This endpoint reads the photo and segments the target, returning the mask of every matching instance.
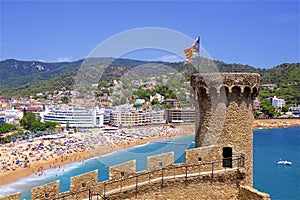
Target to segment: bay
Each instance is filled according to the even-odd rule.
[[[300,195],[300,127],[294,127],[292,128],[262,129],[254,129],[254,142],[253,147],[254,161],[254,188],[270,194],[272,199],[279,200],[283,200],[287,199],[296,200]],[[174,151],[175,163],[185,162],[185,157],[184,153],[186,149],[194,148],[194,134],[185,136],[180,136],[164,142],[158,142],[154,141],[147,144],[123,150],[120,150],[110,154],[96,158],[89,159],[81,163],[74,163],[66,165],[63,170],[58,168],[46,170],[46,174],[42,177],[37,177],[33,175],[10,184],[0,187],[0,194],[1,196],[18,191],[22,191],[22,199],[30,199],[30,189],[53,181],[60,180],[60,188],[61,192],[69,190],[70,181],[70,177],[74,176],[94,170],[98,169],[98,181],[108,180],[108,171],[109,167],[115,165],[135,159],[137,164],[137,171],[146,170],[146,161],[148,156]],[[290,166],[283,166],[276,163],[279,159],[291,161],[293,164]]]

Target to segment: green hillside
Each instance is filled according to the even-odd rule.
[[[91,71],[99,66],[104,64],[109,65],[105,70],[101,78],[101,81],[106,81],[118,78],[122,76],[134,67],[147,64],[162,64],[172,68],[180,72],[189,80],[190,74],[195,73],[196,69],[190,65],[186,65],[182,62],[169,63],[167,62],[155,62],[125,59],[101,58],[89,58],[89,59],[72,62],[54,63],[48,63],[32,61],[26,61],[8,60],[0,61],[0,94],[10,96],[28,96],[47,91],[52,92],[55,90],[60,90],[61,88],[72,89],[73,84],[79,68],[83,64],[90,66]],[[250,72],[259,73],[261,76],[261,84],[272,83],[279,87],[275,90],[261,89],[260,94],[261,98],[277,95],[276,96],[286,99],[289,104],[300,103],[300,63],[295,63],[291,64],[287,63],[281,64],[270,69],[265,69],[255,68],[248,65],[236,64],[228,64],[221,61],[213,61],[219,72]],[[201,59],[200,66],[207,61]]]
[[[15,89],[21,86],[24,86],[28,84],[35,83],[41,81],[46,81],[54,77],[60,76],[61,74],[66,73],[74,69],[78,69],[83,61],[81,60],[74,62],[70,62],[48,63],[36,61],[19,61],[11,59],[7,60],[0,61],[0,91],[7,91]]]
[[[261,88],[260,93],[261,98],[266,98],[272,96],[276,96],[285,99],[287,104],[291,105],[300,104],[300,64],[298,63],[288,64],[289,63],[285,63],[277,66],[268,70],[259,70],[261,71],[257,72],[261,74],[261,84],[271,83],[277,85],[277,88],[275,90],[265,89]]]

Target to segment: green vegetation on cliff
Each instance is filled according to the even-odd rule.
[[[300,63],[296,63],[290,64],[284,63],[268,70],[260,69],[259,73],[261,74],[261,84],[271,83],[276,85],[277,86],[274,90],[261,88],[260,93],[260,97],[263,99],[268,97],[275,96],[285,99],[285,100],[288,105],[288,106],[300,104]]]

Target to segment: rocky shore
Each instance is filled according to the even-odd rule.
[[[290,119],[258,119],[254,120],[253,127],[256,128],[282,128],[291,127],[300,126],[300,118],[292,118]]]

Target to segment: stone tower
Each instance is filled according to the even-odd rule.
[[[195,146],[198,147],[204,147],[212,145],[217,146],[218,148],[215,153],[218,159],[223,159],[223,167],[232,167],[231,163],[233,158],[240,156],[245,158],[244,166],[245,172],[245,184],[252,186],[253,182],[252,180],[253,142],[253,131],[252,127],[253,123],[252,100],[257,96],[259,88],[259,81],[260,75],[253,73],[206,73],[202,74],[195,74],[191,76],[191,85],[194,93],[196,108],[196,123]]]

